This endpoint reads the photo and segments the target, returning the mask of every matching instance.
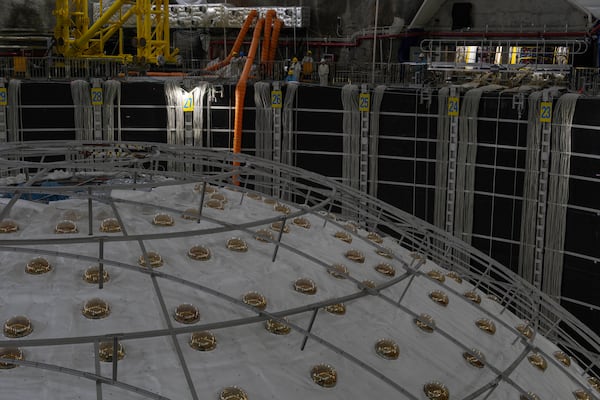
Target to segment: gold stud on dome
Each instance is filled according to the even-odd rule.
[[[196,208],[188,208],[183,212],[182,217],[183,219],[194,220],[198,219],[200,215],[199,210]]]
[[[21,315],[19,316],[15,316],[7,320],[4,325],[4,335],[9,338],[18,338],[26,336],[30,334],[33,330],[31,322],[27,317]]]
[[[262,242],[272,242],[274,239],[273,233],[270,230],[266,229],[260,229],[256,231],[255,235],[255,239]]]
[[[374,267],[375,271],[376,271],[381,274],[388,277],[394,277],[395,275],[395,270],[393,266],[387,263],[379,263]]]
[[[281,221],[274,221],[270,226],[271,229],[277,232],[281,231],[283,222]],[[289,227],[288,225],[284,225],[283,228],[283,233],[289,233]]]
[[[163,260],[159,253],[158,253],[154,251],[151,251],[147,252],[148,259],[147,261],[145,257],[143,254],[139,256],[138,260],[138,264],[143,267],[149,267],[154,268],[161,267],[163,264]]]
[[[5,359],[20,361],[24,360],[24,358],[22,350],[18,348],[0,348],[0,358]],[[2,361],[0,364],[0,369],[9,369],[16,368],[19,364]]]
[[[291,329],[289,325],[287,325],[287,319],[283,317],[283,322],[281,322],[277,320],[271,319],[266,321],[265,324],[265,329],[271,333],[275,334],[276,335],[286,335],[290,333]]]
[[[63,220],[56,224],[54,231],[58,234],[75,233],[79,232],[77,226],[75,222],[70,220]]]
[[[524,324],[520,324],[516,326],[517,331],[519,331],[519,333],[529,339],[531,339],[533,336],[533,330],[530,325]]]
[[[474,291],[467,291],[462,295],[466,298],[474,303],[479,304],[481,303],[481,297]]]
[[[448,305],[449,301],[448,297],[443,291],[437,290],[430,293],[429,292],[429,296],[433,302],[434,301],[437,304],[444,306],[444,307]]]
[[[328,273],[335,278],[340,279],[346,279],[346,278],[348,274],[348,270],[346,266],[342,264],[334,264],[328,268]]]
[[[293,223],[298,226],[307,229],[309,229],[311,225],[309,220],[307,218],[301,217],[297,217],[293,219]]]
[[[600,379],[599,379],[595,377],[590,377],[588,380],[588,382],[593,389],[600,393]]]
[[[449,400],[450,398],[449,389],[448,391],[447,387],[439,382],[430,382],[424,385],[423,390],[428,399],[435,400]]]
[[[221,390],[221,391],[219,395],[219,400],[248,400],[248,396],[246,392],[240,388],[236,387],[237,386],[233,386],[231,387],[227,387]]]
[[[571,364],[571,358],[567,354],[562,351],[557,351],[553,353],[554,357],[566,367],[569,367]]]
[[[192,333],[190,338],[189,345],[194,349],[200,351],[211,351],[215,349],[217,345],[217,340],[213,333],[208,331],[202,331],[200,332],[196,332]]]
[[[3,220],[1,221],[0,222],[0,233],[12,233],[18,231],[19,227],[17,223],[15,221],[9,220]]]
[[[592,397],[590,393],[585,390],[581,389],[580,389],[573,391],[574,398],[577,400],[592,400]]]
[[[244,240],[240,238],[236,237],[235,237],[228,240],[226,246],[229,250],[237,252],[247,252],[248,250],[248,246]]]
[[[314,366],[311,370],[311,378],[316,384],[326,388],[334,387],[337,382],[337,373],[335,369],[331,366],[326,364],[320,364]]]
[[[353,233],[357,233],[358,229],[356,225],[353,223],[349,223],[351,222],[344,224],[344,229],[348,231]]]
[[[207,207],[218,210],[224,210],[224,202],[220,200],[216,199],[210,199],[205,203]]]
[[[348,233],[344,231],[339,231],[335,233],[334,236],[335,237],[347,243],[351,243],[352,241],[352,236]]]
[[[261,200],[262,198],[263,197],[259,194],[254,192],[249,192],[245,195],[249,198],[255,200]]]
[[[300,293],[309,295],[313,295],[317,292],[317,288],[315,282],[310,279],[306,278],[299,278],[294,282],[293,286],[294,290]]]
[[[192,304],[184,303],[176,307],[174,314],[174,319],[178,322],[185,324],[192,324],[196,322],[200,319],[200,314],[198,308]]]
[[[166,213],[158,213],[153,216],[152,224],[159,226],[171,226],[175,224],[174,220],[172,216]]]
[[[450,271],[445,275],[449,278],[460,284],[462,283],[462,279],[460,275],[454,271]]]
[[[379,339],[375,344],[375,350],[378,355],[383,358],[389,360],[393,360],[398,359],[400,352],[399,347],[393,340],[389,339]]]
[[[367,239],[375,243],[379,244],[383,243],[383,239],[380,235],[375,232],[369,232],[367,236]]]
[[[345,257],[350,260],[359,263],[364,263],[365,259],[365,257],[363,253],[357,250],[353,249],[350,250],[349,250],[345,253]]]
[[[101,223],[100,227],[100,231],[102,232],[109,233],[121,232],[121,227],[117,219],[115,218],[105,218]]]
[[[433,318],[429,315],[427,314],[421,314],[415,318],[414,322],[418,328],[419,327],[422,330],[428,333],[432,333],[435,329],[435,322]]]
[[[325,310],[331,314],[338,315],[344,315],[346,312],[346,308],[344,304],[342,303],[335,303],[337,304],[332,304],[325,307]]]
[[[265,198],[264,200],[263,198],[263,203],[267,204],[268,205],[273,205],[277,204],[277,200],[276,200],[272,198]]]
[[[220,193],[214,193],[210,195],[210,200],[214,200],[219,201],[226,204],[227,200],[226,196]]]
[[[288,214],[292,211],[290,209],[287,205],[278,203],[274,205],[274,211],[287,215]]]
[[[107,317],[110,313],[110,308],[109,304],[105,301],[96,297],[85,302],[82,310],[82,314],[89,319],[101,319]]]
[[[98,284],[100,279],[100,268],[97,266],[92,266],[85,270],[83,277],[84,280],[88,283],[94,284]],[[111,279],[108,273],[104,268],[103,271],[103,282],[107,282]]]
[[[483,368],[485,365],[485,358],[483,354],[479,350],[475,349],[470,349],[472,350],[466,351],[463,354],[463,358],[471,365],[477,368]]]
[[[38,275],[46,273],[52,271],[52,266],[46,258],[42,257],[35,257],[28,262],[25,269],[26,273],[34,275]]]
[[[211,254],[210,250],[206,247],[200,245],[196,245],[194,246],[193,246],[189,249],[187,254],[191,259],[201,261],[206,261],[210,259],[211,258]]]
[[[520,400],[541,400],[539,396],[536,394],[532,392],[528,392],[527,394],[523,394],[520,396]]]
[[[98,354],[100,361],[107,362],[112,362],[113,360],[114,349],[114,345],[112,341],[108,342],[99,342]],[[119,341],[117,349],[117,360],[122,360],[125,356],[125,349],[123,345]]]
[[[475,321],[475,325],[480,329],[485,332],[491,335],[495,334],[496,330],[496,326],[495,326],[494,322],[488,319],[483,318]]]
[[[429,277],[442,283],[445,282],[445,277],[443,273],[441,271],[437,270],[430,270],[432,271],[428,271],[427,274]]]
[[[535,353],[534,354],[530,354],[527,358],[531,365],[541,370],[541,371],[545,371],[547,368],[547,364],[546,360],[539,354]]]
[[[261,294],[257,292],[253,291],[247,293],[242,297],[242,301],[246,304],[256,308],[260,310],[264,310],[265,309],[267,305],[267,301],[265,297]]]
[[[196,192],[200,192],[203,190],[203,186],[204,188],[205,193],[213,193],[217,192],[217,188],[216,188],[213,186],[206,184],[208,185],[204,186],[204,183],[198,183],[195,185],[193,190]]]
[[[376,254],[380,255],[380,256],[391,259],[393,258],[393,252],[391,249],[385,248],[379,248],[375,250]]]
[[[370,280],[363,280],[362,282],[358,283],[358,288],[361,289],[375,289],[377,285],[376,284],[374,281]]]

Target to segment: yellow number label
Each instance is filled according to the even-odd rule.
[[[460,101],[459,97],[449,97],[448,100],[448,116],[459,116],[459,111]]]
[[[194,104],[193,95],[189,94],[184,100],[183,107],[183,111],[186,112],[193,112],[194,110]]]
[[[362,112],[369,112],[370,108],[370,94],[368,93],[361,93],[359,96],[359,111]]]
[[[98,106],[103,105],[103,92],[102,88],[92,88],[91,91],[91,102],[93,106]]]
[[[271,100],[272,108],[282,108],[282,91],[280,90],[273,90],[271,93]]]
[[[552,102],[543,102],[541,103],[540,114],[540,122],[544,123],[548,123],[551,122],[552,118]]]
[[[0,88],[0,106],[5,106],[8,104],[7,93],[7,89],[5,88]]]

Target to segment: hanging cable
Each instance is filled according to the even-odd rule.
[[[115,141],[115,128],[114,124],[115,120],[115,103],[116,99],[120,104],[121,90],[121,82],[116,80],[108,80],[103,82],[103,114],[102,112],[103,126],[105,131],[102,137],[106,140],[111,141]]]
[[[385,85],[379,85],[374,89],[373,98],[371,104],[371,115],[370,126],[369,147],[369,193],[373,196],[377,197],[378,185],[378,160],[379,152],[378,148],[379,140],[379,125],[381,106],[382,101],[385,93],[386,87]]]
[[[446,193],[447,183],[448,150],[449,140],[449,132],[450,120],[447,114],[447,103],[450,91],[450,87],[443,87],[438,92],[438,113],[437,132],[436,153],[435,186],[434,219],[434,225],[440,228],[445,228]]]
[[[359,163],[360,145],[360,114],[358,105],[359,89],[357,85],[347,84],[342,89],[342,102],[344,111],[343,118],[343,149],[342,172],[342,180],[352,188],[359,189],[359,183],[360,167]]]
[[[71,91],[74,107],[75,140],[93,140],[93,111],[91,103],[90,88],[89,82],[82,80],[76,80],[71,82]]]
[[[294,105],[298,88],[298,84],[294,82],[289,82],[286,87],[285,96],[283,101],[282,114],[282,136],[281,163],[291,165],[292,161],[294,122]]]
[[[21,126],[20,122],[21,104],[21,80],[15,79],[10,79],[8,87],[8,95],[7,120],[8,133],[7,138],[8,142],[12,142],[23,141],[20,132]]]

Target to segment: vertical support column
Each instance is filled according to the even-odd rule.
[[[454,227],[454,210],[456,191],[457,148],[459,122],[460,100],[456,86],[455,87],[450,88],[450,94],[447,105],[448,113],[448,117],[450,118],[449,133],[448,171],[447,188],[447,194],[445,226],[445,230],[450,233],[453,233]]]
[[[103,139],[102,113],[103,99],[103,90],[101,86],[101,81],[98,79],[92,79],[91,97],[91,101],[93,112],[93,135],[94,139],[99,141]]]
[[[279,163],[282,159],[282,113],[283,99],[280,82],[273,82],[273,88],[271,94],[271,103],[273,115],[273,161]],[[273,187],[274,192],[272,196],[279,197],[279,184],[275,181]],[[278,171],[275,171],[277,176],[279,175]]]
[[[8,99],[8,92],[6,87],[4,78],[0,77],[0,143],[4,143],[8,141],[7,111]]]
[[[363,193],[367,193],[368,187],[368,170],[369,148],[368,144],[370,121],[370,94],[367,85],[363,84],[361,87],[361,91],[359,99],[359,109],[361,121],[360,130],[359,178],[359,190]]]
[[[549,169],[550,145],[552,125],[552,98],[548,91],[543,91],[540,112],[540,119],[542,130],[542,134],[540,146],[540,163],[537,202],[534,261],[533,284],[536,288],[541,289],[543,274],[544,249],[546,221],[547,197],[548,187]]]

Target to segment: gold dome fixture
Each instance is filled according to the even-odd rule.
[[[479,304],[481,303],[481,298],[479,294],[478,294],[474,291],[468,291],[464,292],[463,296],[474,303]]]
[[[30,260],[27,264],[25,269],[26,273],[34,275],[38,275],[46,273],[51,271],[53,267],[46,258],[42,257],[37,257]]]
[[[213,193],[217,192],[217,188],[208,184],[207,184],[204,189],[205,193]],[[204,185],[204,183],[198,183],[196,184],[195,185],[193,191],[196,192],[202,192]]]
[[[117,219],[115,218],[106,218],[101,222],[100,229],[101,232],[110,233],[121,232],[121,227]]]
[[[22,350],[18,348],[0,348],[0,358],[5,359],[15,360],[19,361],[24,360],[24,358]],[[2,361],[0,364],[0,369],[8,369],[17,368],[18,364]]]
[[[214,193],[210,195],[210,200],[216,200],[226,204],[227,200],[227,199],[225,195],[220,193]]]
[[[306,218],[302,217],[297,217],[293,219],[293,223],[298,226],[303,228],[308,229],[311,227],[310,221]]]
[[[414,322],[418,328],[419,327],[422,330],[428,333],[432,333],[435,329],[435,322],[434,320],[430,315],[426,314],[421,314],[415,318]]]
[[[532,392],[527,392],[529,393],[520,396],[520,400],[541,400],[539,396],[536,394]]]
[[[592,397],[590,393],[582,389],[578,389],[573,392],[573,394],[576,400],[592,400]]]
[[[328,273],[335,278],[340,279],[346,279],[348,274],[348,270],[346,266],[342,264],[334,264],[327,269]]]
[[[600,393],[600,379],[599,379],[595,377],[590,377],[588,380],[588,382],[593,389]]]
[[[357,233],[358,229],[356,225],[353,223],[349,223],[351,222],[344,224],[344,229],[348,231],[353,233]]]
[[[282,221],[275,221],[270,225],[271,229],[277,232],[280,232],[282,228]],[[288,225],[284,225],[283,229],[283,233],[289,233],[289,227]]]
[[[107,362],[112,362],[113,360],[114,348],[114,344],[111,340],[107,342],[99,342],[98,354],[100,361]],[[125,355],[125,350],[123,345],[119,341],[117,349],[117,360],[122,360]]]
[[[374,289],[376,288],[376,284],[374,281],[370,280],[364,280],[358,284],[358,288],[360,289],[364,289],[367,288]]]
[[[263,197],[259,194],[254,192],[249,192],[245,195],[249,198],[255,200],[261,200],[262,198]]]
[[[352,243],[352,236],[348,233],[344,231],[339,231],[335,233],[334,236],[335,237],[347,243]]]
[[[255,239],[262,242],[266,242],[266,243],[274,241],[274,237],[271,231],[267,229],[260,229],[256,231],[255,235]]]
[[[187,254],[191,259],[201,261],[206,261],[210,259],[211,258],[211,254],[210,250],[206,247],[200,245],[196,245],[194,246],[193,246],[189,249]]]
[[[324,364],[320,364],[314,366],[311,370],[311,377],[314,382],[319,385],[326,388],[330,388],[335,386],[337,382],[337,372],[332,366]]]
[[[423,388],[424,392],[428,399],[435,400],[449,400],[450,396],[449,391],[446,386],[438,382],[431,382],[426,384],[425,384]]]
[[[345,253],[345,257],[350,260],[359,263],[364,263],[365,259],[365,257],[363,253],[357,250],[353,249],[350,250],[349,250]]]
[[[310,279],[306,278],[299,278],[294,282],[293,286],[294,290],[298,292],[303,294],[312,295],[316,294],[317,290],[317,287],[314,281]]]
[[[0,233],[11,233],[15,232],[19,230],[19,226],[18,225],[15,221],[9,220],[2,220],[0,223]]]
[[[181,217],[184,219],[191,220],[195,220],[199,218],[200,216],[200,214],[198,208],[188,208],[182,213]]]
[[[495,326],[494,322],[488,319],[483,318],[475,321],[475,325],[480,329],[485,332],[491,335],[495,334],[496,330],[496,326]]]
[[[522,335],[529,339],[531,339],[533,336],[533,330],[531,327],[531,326],[524,324],[519,324],[516,328],[520,333]]]
[[[170,215],[166,213],[158,213],[153,216],[152,224],[159,226],[171,226],[175,224],[174,218]]]
[[[427,274],[429,277],[442,283],[445,282],[445,276],[441,271],[437,270],[430,270],[432,271],[428,271]]]
[[[76,233],[79,231],[75,222],[70,220],[63,220],[56,224],[54,231],[58,234],[71,233]]]
[[[325,307],[325,310],[330,313],[336,315],[344,315],[346,312],[346,308],[344,304],[342,303],[335,303],[337,304],[332,304]]]
[[[547,368],[547,364],[546,360],[539,354],[535,353],[531,354],[527,357],[530,364],[539,369],[544,372]]]
[[[553,353],[554,357],[566,367],[570,367],[571,363],[571,358],[567,354],[562,351],[557,351]]]
[[[475,349],[471,349],[470,351],[465,351],[463,354],[463,358],[471,365],[477,368],[483,368],[485,365],[485,358],[483,354],[479,350]]]
[[[105,301],[99,298],[94,298],[85,302],[82,310],[82,314],[89,319],[101,319],[107,317],[110,313],[110,308],[109,304]]]
[[[429,293],[429,296],[435,303],[445,307],[446,306],[448,305],[449,301],[448,297],[443,291],[437,290]]]
[[[288,214],[291,212],[290,208],[286,205],[284,204],[278,203],[274,205],[274,211],[287,215]]]
[[[163,266],[163,260],[159,253],[158,253],[154,251],[148,251],[147,253],[148,259],[148,263],[146,260],[143,254],[139,256],[138,260],[138,264],[143,267],[147,267],[156,268]]]
[[[205,204],[207,207],[218,210],[224,210],[224,202],[220,200],[216,199],[209,199]]]
[[[279,335],[286,335],[290,333],[291,329],[289,325],[287,325],[287,319],[283,318],[284,323],[277,320],[271,319],[270,319],[265,322],[265,326],[266,330],[274,334]]]
[[[248,251],[248,247],[246,242],[242,239],[237,237],[233,237],[227,241],[226,246],[229,250],[237,252],[246,252]]]
[[[246,392],[238,387],[233,386],[231,387],[227,387],[221,390],[220,394],[219,395],[219,400],[248,400],[248,397]]]
[[[26,336],[30,334],[33,330],[31,322],[27,317],[21,315],[15,316],[7,320],[4,325],[4,335],[9,338],[18,338]]]
[[[367,236],[367,239],[375,243],[379,244],[383,243],[383,239],[378,233],[374,232],[369,232]]]
[[[190,338],[189,345],[194,349],[200,351],[211,351],[215,349],[217,345],[217,340],[213,333],[208,331],[202,331],[200,332],[196,332],[192,333]]]
[[[446,273],[446,276],[451,279],[460,284],[462,283],[462,279],[460,275],[454,271],[449,271],[451,272]]]
[[[398,358],[400,353],[399,351],[399,347],[393,340],[389,339],[379,339],[375,344],[375,350],[378,355],[385,359],[390,360],[394,360]]]
[[[273,205],[277,204],[277,200],[272,198],[265,198],[264,200],[263,198],[263,203],[269,205]]]
[[[98,284],[99,283],[100,273],[100,268],[97,266],[90,266],[89,268],[85,270],[83,277],[84,280],[88,283],[94,284]],[[107,282],[111,279],[106,269],[103,269],[103,282]]]
[[[198,308],[192,304],[184,303],[176,307],[174,314],[174,319],[178,322],[184,324],[192,324],[197,322],[200,318],[200,314]]]
[[[387,263],[379,263],[374,267],[375,271],[376,271],[381,274],[388,277],[394,277],[396,272],[393,266]]]
[[[265,297],[261,294],[257,292],[253,291],[247,293],[242,297],[242,301],[246,304],[256,308],[260,310],[264,310],[265,309],[267,305],[267,301]]]
[[[375,250],[376,254],[389,259],[393,259],[393,252],[391,249],[385,248],[381,248],[383,249],[377,249]]]

